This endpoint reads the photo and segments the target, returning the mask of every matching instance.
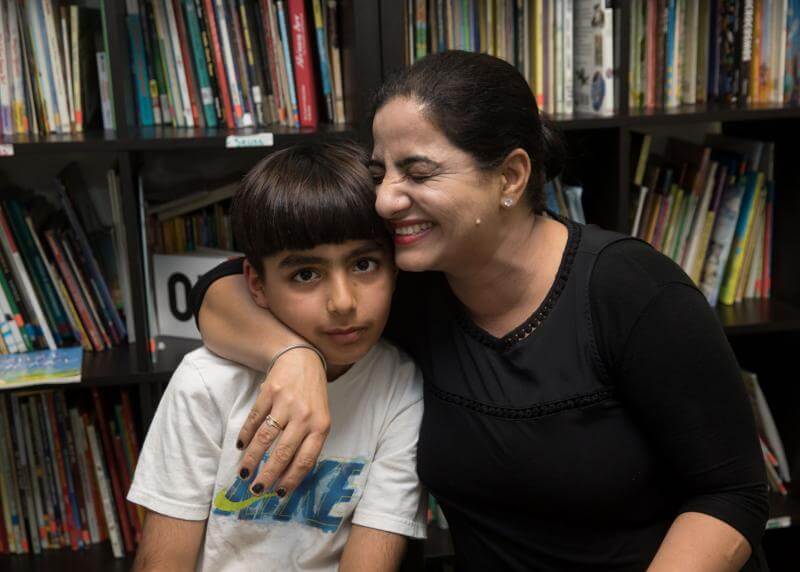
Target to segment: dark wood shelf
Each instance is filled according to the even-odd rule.
[[[120,150],[122,143],[115,131],[94,130],[83,133],[65,134],[0,136],[0,145],[13,145],[13,156],[45,153],[74,152],[111,152]]]
[[[582,113],[568,114],[557,114],[548,116],[564,131],[618,128],[636,128],[662,124],[684,124],[721,121],[725,122],[752,121],[775,119],[800,119],[800,107],[769,103],[751,104],[744,106],[734,106],[715,103],[686,105],[675,108],[642,110],[638,109],[610,114],[596,115]]]
[[[81,570],[83,572],[125,572],[131,569],[133,562],[133,556],[131,555],[123,559],[114,558],[109,541],[100,544],[91,546],[85,550],[75,551],[68,549],[45,550],[39,555],[28,554],[24,555],[0,555],[0,570],[7,572],[36,572],[69,571]]]
[[[757,299],[753,300],[746,300],[738,304],[731,306],[718,305],[716,309],[718,316],[728,335],[740,335],[772,333],[800,330],[800,309],[780,300],[772,299]]]
[[[356,132],[351,125],[342,125],[320,124],[318,128],[293,128],[277,125],[254,128],[231,129],[221,128],[184,128],[162,127],[136,128],[129,139],[124,140],[123,146],[127,150],[137,151],[193,149],[225,149],[227,136],[244,136],[271,133],[274,137],[274,146],[290,145],[306,139],[316,139],[322,137],[356,137]]]

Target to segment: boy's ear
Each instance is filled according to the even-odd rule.
[[[244,277],[251,297],[256,304],[263,308],[268,309],[269,307],[266,297],[263,290],[263,281],[256,270],[246,258],[243,264]]]

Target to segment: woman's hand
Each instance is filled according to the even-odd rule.
[[[260,393],[239,434],[237,447],[246,449],[240,467],[240,476],[247,479],[255,471],[264,454],[277,439],[269,458],[251,484],[251,490],[257,495],[274,487],[275,493],[282,497],[296,488],[314,467],[330,429],[326,372],[318,355],[309,349],[295,348],[279,357],[261,386]],[[283,427],[282,431],[265,422],[268,414]]]

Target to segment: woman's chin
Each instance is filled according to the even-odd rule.
[[[429,253],[421,252],[404,252],[398,249],[395,253],[395,263],[400,270],[411,272],[419,272],[435,270],[435,262]]]

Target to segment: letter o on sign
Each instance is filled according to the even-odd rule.
[[[179,273],[171,274],[168,280],[168,286],[169,306],[171,314],[178,320],[183,322],[191,320],[192,313],[189,307],[188,299],[191,288],[191,283],[186,275]],[[182,312],[178,307],[178,298],[177,289],[179,285],[183,285],[183,292],[181,297],[183,308]]]

